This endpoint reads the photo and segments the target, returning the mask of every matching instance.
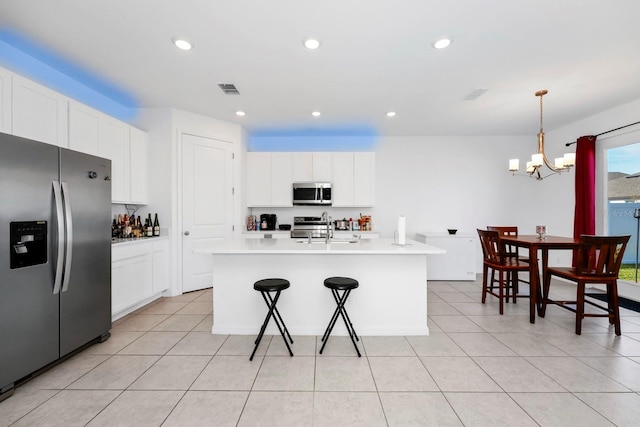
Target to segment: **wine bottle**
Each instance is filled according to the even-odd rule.
[[[153,230],[150,215],[149,213],[149,218],[145,220],[146,236],[148,237],[152,237],[153,235]]]
[[[158,218],[158,214],[156,212],[153,226],[153,236],[156,237],[160,236],[160,227]]]

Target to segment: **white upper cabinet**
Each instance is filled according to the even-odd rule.
[[[112,169],[111,178],[113,203],[127,203],[144,204],[148,203],[148,142],[146,133],[114,118],[4,69],[0,67],[0,131],[93,155],[112,160]]]
[[[369,207],[374,205],[375,181],[375,152],[324,152],[320,153],[298,152],[290,153],[248,152],[247,157],[247,207],[285,207],[292,206],[292,182],[332,182],[333,207]]]
[[[333,153],[333,206],[340,207],[350,206],[365,207],[374,206],[375,177],[375,153],[366,152],[358,153]]]
[[[295,152],[293,155],[293,182],[332,182],[332,153],[328,152],[320,152],[316,153],[306,152]]]
[[[312,168],[313,172],[312,181],[331,182],[333,177],[332,168],[332,153],[327,152],[323,153],[313,153],[313,163]]]
[[[287,207],[292,206],[292,157],[291,153],[280,152],[276,153],[260,152],[249,152],[247,155],[247,206],[252,207]]]
[[[293,152],[293,182],[309,182],[313,181],[313,153],[307,152]]]
[[[260,152],[249,152],[247,155],[247,204],[249,207],[256,206],[269,206],[271,199],[271,183],[270,176],[271,170],[270,153]]]
[[[130,127],[129,154],[129,173],[130,191],[129,198],[131,203],[138,204],[148,204],[148,139],[146,133],[138,129]]]
[[[12,92],[11,96],[12,124],[11,129],[13,134],[19,136],[63,147],[68,147],[67,103],[68,98],[34,82],[17,75],[12,74]]]
[[[353,206],[354,186],[354,157],[353,153],[334,153],[333,158],[332,198],[333,200],[332,205],[337,207],[344,206]]]
[[[3,68],[0,68],[0,132],[8,133],[12,133],[11,126],[11,73]]]
[[[93,155],[99,155],[99,125],[100,119],[103,114],[84,105],[73,101],[69,101],[69,148],[78,151]]]
[[[123,123],[105,116],[99,121],[98,148],[98,156],[112,160],[112,203],[130,203],[130,197],[129,180],[130,176],[129,170],[130,166],[129,159],[129,126]]]
[[[132,127],[90,107],[73,101],[69,101],[69,148],[86,153],[110,159],[112,163],[112,202],[117,203],[125,203],[148,204],[148,187],[147,136],[145,132]]]
[[[279,153],[271,153],[271,171],[270,175],[271,185],[271,206],[292,206],[292,158],[291,153],[277,152]]]
[[[354,154],[353,194],[353,206],[374,206],[375,200],[375,153],[371,152],[359,152]]]

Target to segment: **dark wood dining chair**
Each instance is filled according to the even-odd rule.
[[[518,272],[529,271],[529,264],[513,256],[508,256],[505,247],[501,240],[499,231],[482,230],[478,229],[477,231],[479,235],[483,253],[483,280],[482,303],[486,303],[486,295],[491,294],[499,299],[499,311],[502,316],[504,309],[504,301],[509,299],[510,292],[515,295],[518,278]],[[494,274],[498,272],[498,279],[494,281]],[[487,276],[491,268],[491,279]],[[497,294],[495,288],[496,281],[498,287]]]
[[[518,226],[487,226],[488,231],[498,231],[501,237],[506,236],[511,236],[518,237]],[[505,244],[505,252],[506,256],[518,258],[520,261],[529,262],[528,257],[520,256],[518,252],[518,248],[512,245]],[[515,292],[512,294],[514,303],[519,292],[518,282],[523,282],[528,284],[529,282],[521,279],[515,283]],[[492,283],[495,279],[493,272],[491,277]]]
[[[546,271],[543,284],[543,295],[541,315],[545,316],[547,304],[554,304],[576,313],[576,320],[575,333],[581,335],[582,319],[586,317],[609,317],[609,323],[614,325],[616,335],[621,335],[618,295],[617,286],[617,280],[624,252],[630,236],[601,236],[581,235],[580,240],[580,245],[578,249],[576,267],[549,267]],[[549,299],[549,291],[552,275],[577,283],[576,300],[570,301]],[[605,284],[607,292],[607,307],[585,299],[585,288],[586,284]],[[584,308],[585,302],[607,312],[606,314],[590,313],[585,313]],[[570,306],[575,304],[575,309]]]

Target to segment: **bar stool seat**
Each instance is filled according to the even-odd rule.
[[[290,281],[280,278],[270,278],[260,280],[254,283],[254,289],[260,292],[269,310],[256,339],[254,349],[250,357],[251,362],[258,348],[267,326],[271,318],[273,318],[289,352],[290,356],[294,356],[287,340],[287,336],[293,345],[293,340],[276,306],[278,300],[280,296],[281,291],[290,287]],[[271,296],[272,291],[276,293],[274,297]]]
[[[337,306],[325,331],[322,338],[323,344],[319,352],[321,355],[326,345],[328,339],[339,316],[341,316],[343,320],[352,342],[356,350],[358,357],[362,356],[355,341],[359,340],[352,323],[344,306],[352,290],[358,288],[359,284],[356,279],[345,277],[331,277],[324,280],[324,286],[331,290]],[[338,293],[342,290],[342,294]]]

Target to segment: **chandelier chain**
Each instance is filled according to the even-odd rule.
[[[542,94],[538,97],[540,97],[540,131],[542,134],[543,130],[543,94]]]

